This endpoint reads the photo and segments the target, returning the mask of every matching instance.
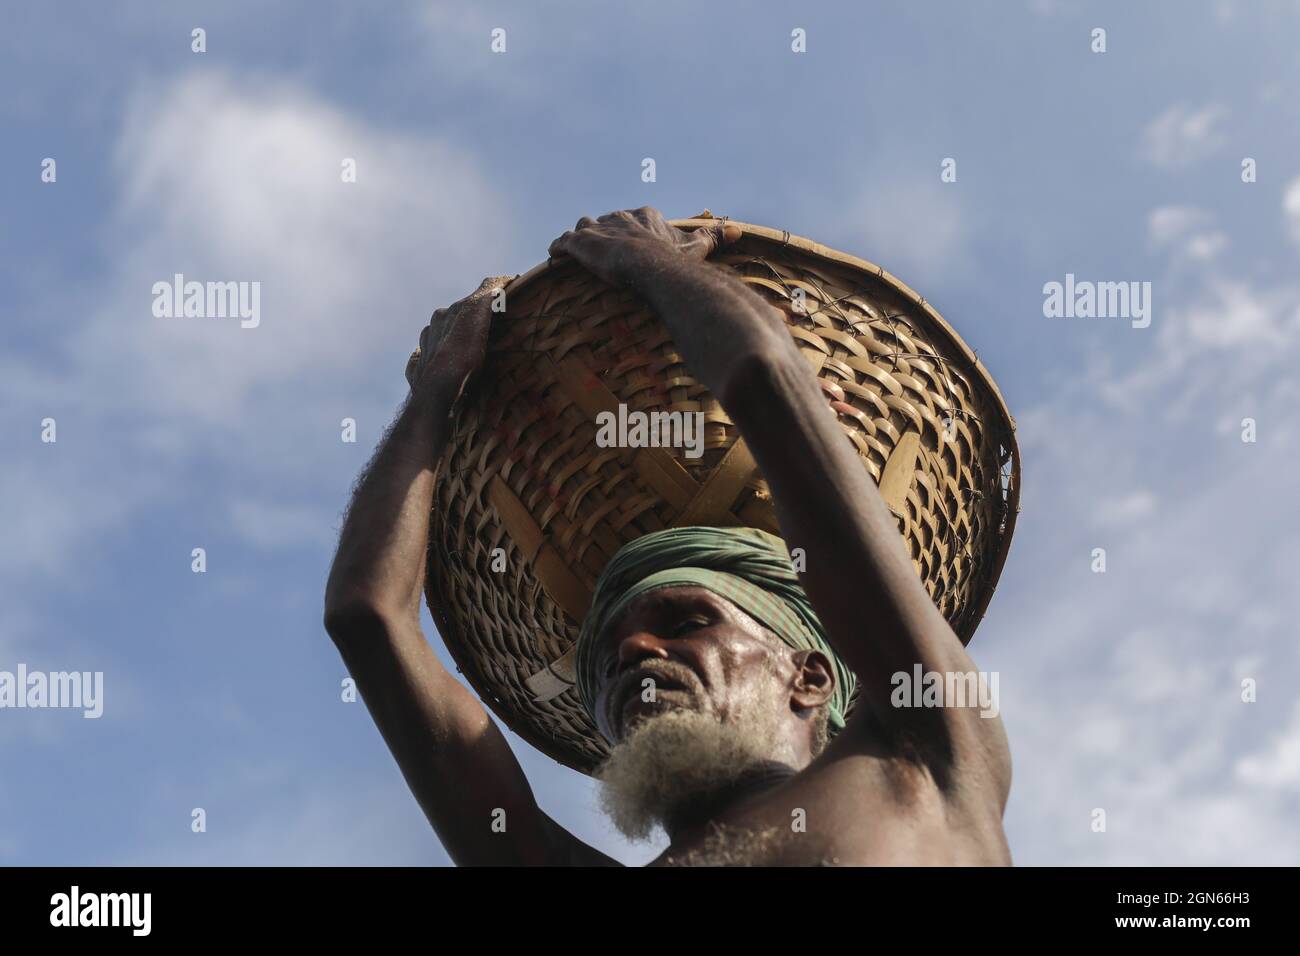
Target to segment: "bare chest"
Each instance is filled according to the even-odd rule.
[[[687,839],[675,844],[655,863],[668,866],[852,866],[875,865],[1008,865],[1010,860],[999,814],[949,805],[932,785],[898,778],[892,769],[868,764],[819,773],[802,773],[760,794],[727,807]]]

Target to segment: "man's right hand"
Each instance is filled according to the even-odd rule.
[[[413,390],[433,384],[448,387],[453,398],[458,398],[467,381],[480,367],[484,358],[492,314],[492,306],[512,278],[508,276],[486,277],[474,292],[449,306],[435,311],[429,323],[421,332],[419,346],[407,362],[406,378]]]

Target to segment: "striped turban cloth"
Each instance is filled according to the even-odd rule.
[[[734,603],[792,648],[822,651],[831,660],[836,680],[833,695],[828,704],[830,731],[842,729],[856,678],[835,653],[795,571],[783,539],[758,529],[700,527],[690,526],[649,533],[621,547],[597,581],[590,610],[582,624],[577,647],[577,687],[582,703],[594,721],[597,684],[594,647],[603,631],[637,596],[658,588],[689,585],[703,587]]]

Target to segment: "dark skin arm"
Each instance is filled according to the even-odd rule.
[[[442,666],[422,632],[419,619],[436,466],[448,440],[449,413],[483,358],[490,318],[491,291],[504,286],[507,277],[487,278],[476,292],[447,309],[440,309],[422,335],[420,356],[407,367],[412,392],[355,491],[325,592],[325,625],[407,782],[453,861],[460,865],[609,864],[614,862],[560,828],[538,807],[530,787],[505,738],[476,697]],[[504,811],[505,832],[493,830]]]
[[[789,546],[804,548],[807,568],[800,578],[835,648],[861,681],[859,712],[831,747],[870,749],[884,739],[921,763],[944,792],[956,798],[969,787],[994,788],[1004,804],[1010,780],[1010,756],[1000,718],[981,718],[975,708],[895,708],[890,705],[891,676],[918,663],[926,670],[972,672],[976,667],[920,582],[891,514],[825,400],[813,374],[788,331],[783,316],[736,277],[702,260],[739,233],[721,221],[690,233],[667,224],[654,209],[644,208],[581,221],[551,245],[551,255],[570,255],[609,283],[637,288],[664,321],[693,374],[717,396],[744,437],[773,494],[779,524]]]

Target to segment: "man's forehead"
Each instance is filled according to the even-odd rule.
[[[734,607],[731,601],[706,588],[696,585],[675,585],[656,588],[639,595],[631,601],[608,622],[607,631],[613,631],[632,616],[691,607],[707,606],[721,608]]]
[[[740,624],[753,624],[747,629],[766,633],[766,628],[732,600],[702,586],[683,584],[655,588],[638,596],[607,622],[599,642],[607,646],[635,617],[643,619],[682,613],[694,610],[712,610]]]
[[[642,594],[629,603],[627,610],[645,602],[645,606],[657,607],[681,604],[705,603],[732,604],[728,599],[705,587],[693,584],[681,584],[658,587]]]

